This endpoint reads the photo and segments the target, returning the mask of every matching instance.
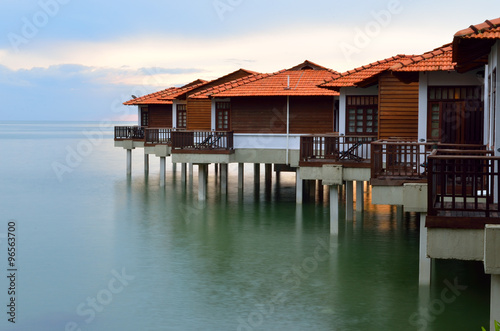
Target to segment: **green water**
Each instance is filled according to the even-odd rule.
[[[7,222],[16,220],[18,259],[16,324],[9,323],[7,313],[0,314],[0,330],[193,330],[479,330],[489,322],[489,278],[483,274],[482,264],[453,261],[434,261],[432,287],[423,289],[418,287],[418,214],[407,214],[398,221],[395,207],[370,205],[370,190],[366,194],[366,210],[355,214],[355,221],[341,222],[339,236],[329,236],[328,193],[325,189],[323,199],[307,200],[301,207],[295,204],[294,174],[283,173],[278,184],[274,177],[271,190],[266,190],[263,180],[257,189],[253,184],[252,166],[247,164],[244,192],[238,191],[236,166],[230,165],[228,196],[222,196],[212,166],[210,170],[207,202],[198,204],[196,166],[193,183],[181,182],[180,169],[174,174],[170,162],[167,168],[167,186],[159,187],[159,159],[152,157],[150,175],[144,175],[142,149],[133,151],[133,174],[128,179],[125,173],[125,150],[113,147],[112,128],[101,129],[97,123],[1,123],[0,248],[0,271],[7,274]],[[91,149],[59,177],[53,165],[67,165],[68,154],[89,142],[88,132],[95,133]],[[0,303],[5,307],[9,300],[7,278],[0,279]]]

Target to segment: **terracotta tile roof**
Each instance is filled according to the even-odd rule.
[[[406,59],[392,66],[390,70],[398,72],[412,72],[435,71],[455,71],[456,63],[452,61],[452,54],[453,50],[450,42],[449,43],[426,53]]]
[[[338,89],[342,87],[362,86],[366,86],[375,81],[375,78],[381,73],[387,70],[396,64],[411,58],[411,56],[403,55],[397,55],[392,57],[369,64],[343,73],[337,78],[320,85],[322,87],[333,89]]]
[[[454,36],[455,38],[472,39],[500,39],[500,18],[495,18],[497,19],[487,20],[483,23],[472,25],[468,28],[457,32]]]
[[[192,90],[207,83],[207,81],[201,80],[199,79],[195,81],[181,87],[172,87],[137,98],[135,98],[123,103],[125,105],[137,105],[160,104],[172,104],[174,99],[178,96],[182,94]]]
[[[318,85],[328,80],[338,77],[338,72],[315,64],[309,61],[303,63],[287,70],[283,70],[269,74],[256,74],[231,81],[224,84],[218,85],[190,96],[191,98],[221,97],[262,96],[329,96],[338,95],[336,91],[331,91],[318,87]]]

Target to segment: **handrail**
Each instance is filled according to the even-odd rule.
[[[234,149],[234,136],[232,131],[173,131],[171,135],[172,141],[172,148],[177,149],[211,150],[215,149],[230,150]]]
[[[370,143],[377,137],[371,136],[340,136],[334,132],[333,134],[318,134],[303,136],[300,137],[300,158],[301,162],[312,162],[318,160],[322,160],[332,162],[343,162],[348,161],[361,162],[370,158]]]
[[[117,140],[143,140],[144,138],[144,127],[138,126],[115,126],[115,134],[114,139]]]

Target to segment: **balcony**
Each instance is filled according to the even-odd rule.
[[[143,141],[145,136],[144,131],[145,128],[140,126],[115,126],[115,134],[114,139],[115,141],[124,140],[132,140]]]
[[[373,136],[341,136],[335,134],[316,135],[300,136],[300,166],[316,167],[320,167],[325,164],[341,164],[348,167],[370,168],[370,143],[377,138]]]
[[[499,176],[500,158],[493,156],[493,152],[479,149],[473,150],[435,150],[428,158],[428,213],[426,226],[430,228],[477,229],[483,229],[486,224],[500,224],[500,212],[498,202],[500,194]]]
[[[172,153],[213,154],[230,154],[234,153],[234,139],[232,131],[171,131],[172,145]]]
[[[146,129],[145,130],[145,144],[148,146],[162,145],[166,145],[171,146],[172,142],[172,135],[173,129],[169,128],[148,128]]]

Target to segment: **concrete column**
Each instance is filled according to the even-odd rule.
[[[219,171],[219,165],[218,163],[214,163],[214,171],[216,178],[217,178]]]
[[[419,285],[430,285],[431,281],[431,259],[427,257],[427,229],[425,226],[426,217],[427,213],[420,213],[420,230],[419,265]]]
[[[260,184],[260,165],[259,163],[255,163],[254,166],[254,184],[256,185]]]
[[[397,205],[396,208],[396,219],[398,223],[401,223],[403,221],[404,217],[404,206],[400,205]]]
[[[160,186],[163,187],[165,186],[165,178],[166,162],[166,158],[164,157],[160,157]]]
[[[339,200],[338,185],[330,185],[330,233],[334,235],[338,235],[339,233]]]
[[[127,175],[131,175],[132,169],[132,151],[131,149],[127,149]]]
[[[172,169],[174,177],[176,176],[177,166],[177,164],[175,163],[172,164]]]
[[[316,180],[310,180],[309,183],[309,198],[313,201],[317,200],[316,199]]]
[[[300,170],[301,169],[297,168],[296,173],[296,203],[298,204],[302,204],[303,202],[303,181],[301,178],[300,174]]]
[[[276,171],[276,182],[279,184],[281,176],[281,171]]]
[[[490,330],[495,330],[495,321],[500,324],[500,274],[492,274],[491,277],[491,288],[490,319]]]
[[[272,183],[272,164],[265,164],[265,181],[266,187],[271,185]]]
[[[192,163],[189,163],[189,181],[192,185],[193,181],[194,171],[194,167]]]
[[[199,164],[198,167],[198,200],[200,201],[204,201],[206,200],[207,188],[207,174],[208,166],[205,164]]]
[[[144,157],[144,169],[145,173],[149,173],[149,154],[146,154],[145,152]]]
[[[346,181],[345,188],[346,212],[345,210],[346,220],[353,220],[354,205],[353,200],[354,202],[354,196],[353,198],[354,193],[353,186],[353,181]]]
[[[364,182],[362,181],[356,181],[356,211],[361,212],[364,210]]]
[[[244,181],[244,163],[239,163],[238,166],[238,189],[243,189]]]
[[[186,163],[182,163],[181,166],[181,182],[184,183],[186,182],[187,174],[186,175],[187,171],[187,165]]]
[[[319,201],[323,202],[324,200],[324,189],[323,182],[322,180],[318,180],[317,183],[317,187],[318,197]]]
[[[221,175],[221,193],[223,194],[227,194],[227,190],[228,172],[228,164],[222,164],[220,165]]]

